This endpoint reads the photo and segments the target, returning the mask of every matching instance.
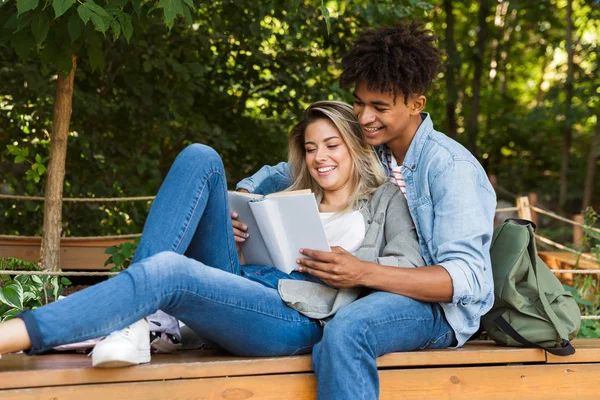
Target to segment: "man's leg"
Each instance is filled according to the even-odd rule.
[[[313,348],[313,366],[317,375],[319,400],[342,399],[370,400],[379,398],[379,380],[376,362],[377,357],[391,352],[410,351],[427,348],[447,348],[454,340],[453,331],[447,322],[439,305],[435,303],[425,303],[400,295],[384,292],[374,292],[342,308],[325,326],[322,340]]]
[[[163,252],[135,264],[115,277],[48,305],[19,315],[25,322],[32,343],[30,352],[34,354],[46,351],[56,346],[102,336],[125,327],[157,310],[161,309],[183,321],[198,333],[234,354],[250,356],[279,356],[310,352],[312,345],[321,338],[322,329],[319,323],[300,314],[283,303],[277,291],[237,275],[207,266],[199,262],[173,252]]]

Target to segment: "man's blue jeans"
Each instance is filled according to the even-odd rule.
[[[239,265],[232,232],[223,166],[218,154],[205,145],[191,145],[178,156],[153,203],[134,262],[129,268],[113,278],[48,305],[19,315],[25,322],[32,341],[31,354],[43,353],[55,346],[101,336],[122,328],[160,309],[184,322],[200,336],[237,355],[252,356],[275,356],[307,353],[313,349],[313,364],[317,375],[319,399],[375,399],[379,394],[376,357],[394,351],[447,347],[453,341],[453,334],[438,305],[423,303],[392,293],[373,292],[344,308],[323,327],[320,322],[308,318],[283,304],[276,289],[278,279],[302,279],[316,281],[313,277],[296,272],[288,275],[270,266]]]

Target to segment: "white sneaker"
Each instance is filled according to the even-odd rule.
[[[96,345],[91,353],[93,367],[107,368],[114,367],[122,367],[140,364],[150,362],[151,357],[150,352],[149,327],[146,319],[143,319],[123,329],[112,333]]]

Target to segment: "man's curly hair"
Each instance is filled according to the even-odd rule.
[[[403,94],[405,105],[410,94],[424,94],[431,84],[436,75],[441,64],[441,54],[435,45],[436,39],[435,34],[430,30],[426,29],[422,23],[414,22],[411,23],[401,23],[392,27],[384,27],[374,30],[365,31],[358,37],[350,51],[342,60],[342,66],[343,72],[340,77],[340,86],[345,87],[364,81],[369,91],[379,90],[383,93],[391,93],[395,99],[398,94]]]

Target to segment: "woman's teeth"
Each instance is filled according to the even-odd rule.
[[[337,167],[331,166],[329,167],[327,167],[317,168],[318,172],[322,173],[327,172],[328,172],[335,169]]]

